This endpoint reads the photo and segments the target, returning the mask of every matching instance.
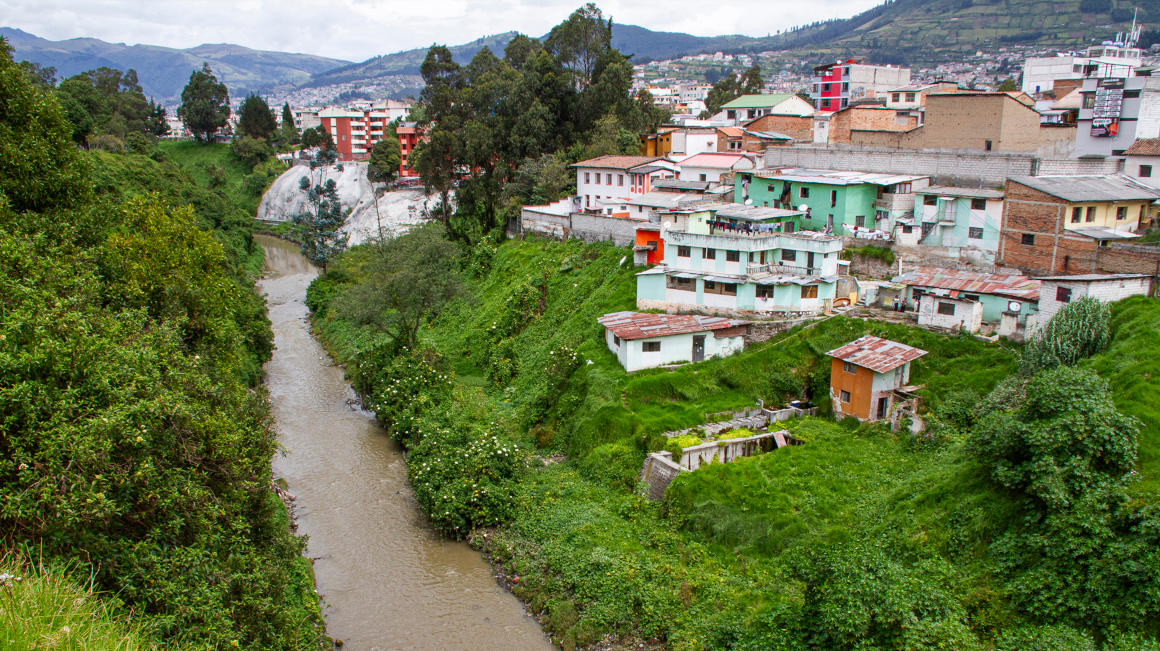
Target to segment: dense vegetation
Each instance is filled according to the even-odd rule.
[[[1054,340],[1019,348],[901,326],[836,317],[747,348],[740,356],[626,375],[604,345],[596,316],[633,306],[634,276],[627,251],[604,244],[529,240],[496,245],[487,240],[461,253],[458,269],[471,292],[424,319],[415,344],[366,318],[363,285],[374,281],[379,244],[356,247],[311,286],[308,299],[323,339],[352,370],[353,381],[393,437],[409,447],[410,476],[420,503],[438,529],[485,549],[564,648],[589,644],[608,632],[661,638],[673,649],[1121,649],[1156,648],[1160,567],[1155,493],[1157,446],[1156,392],[1146,368],[1160,322],[1160,304],[1140,297],[1114,305],[1104,338],[1099,313],[1079,304],[1062,315]],[[637,478],[645,452],[665,447],[661,432],[703,424],[708,414],[801,398],[817,400],[822,417],[786,424],[805,445],[678,476],[662,506],[639,497]],[[923,386],[929,436],[913,437],[828,417],[829,359],[824,352],[866,333],[887,337],[930,351],[913,365],[912,382]],[[1058,338],[1091,331],[1081,351],[1059,346]]]
[[[270,459],[276,448],[259,370],[273,348],[265,307],[252,285],[262,255],[252,241],[247,202],[238,202],[224,170],[180,164],[152,146],[129,152],[79,151],[71,141],[75,126],[66,120],[52,91],[34,86],[0,43],[0,444],[0,546],[91,578],[95,596],[114,605],[91,604],[106,619],[130,617],[135,639],[191,648],[305,649],[317,639],[321,624],[309,563],[299,555],[306,541],[289,534],[287,512],[271,490]],[[63,583],[45,592],[43,607],[68,589]],[[55,606],[85,618],[75,599]],[[15,632],[18,648],[33,648],[32,642]]]

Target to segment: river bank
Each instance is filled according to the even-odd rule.
[[[496,582],[491,567],[466,543],[443,540],[427,524],[414,502],[401,449],[388,438],[369,412],[362,411],[342,372],[311,333],[304,301],[306,288],[317,273],[299,254],[296,245],[267,236],[255,236],[267,254],[267,274],[259,284],[266,295],[277,347],[265,370],[279,442],[287,451],[273,461],[274,472],[297,498],[298,533],[309,536],[308,556],[313,557],[318,593],[324,601],[329,635],[344,642],[344,649],[552,649],[536,622],[526,614],[519,601]]]

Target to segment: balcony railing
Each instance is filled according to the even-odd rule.
[[[803,275],[812,276],[821,275],[823,271],[819,268],[776,264],[750,264],[747,265],[747,274],[752,275],[757,273],[766,272],[774,274]]]

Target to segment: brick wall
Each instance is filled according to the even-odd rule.
[[[852,107],[834,113],[830,120],[828,133],[829,143],[851,144],[851,131],[903,131],[917,127],[917,117],[908,115],[905,124],[900,124],[896,119],[897,110],[880,107]]]
[[[784,134],[802,142],[813,142],[813,119],[809,116],[766,115],[755,119],[745,124],[744,128],[750,131],[770,131]]]

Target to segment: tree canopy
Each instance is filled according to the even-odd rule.
[[[250,94],[243,101],[239,108],[237,130],[237,135],[245,137],[270,140],[278,129],[277,119],[265,99],[256,94]]]
[[[194,135],[198,142],[210,141],[218,130],[226,126],[230,113],[228,90],[224,84],[218,81],[207,63],[203,63],[202,69],[192,73],[189,82],[182,91],[182,103],[177,110],[177,115]]]
[[[72,140],[79,144],[91,144],[90,139],[102,136],[111,136],[123,142],[130,133],[142,133],[154,137],[164,135],[168,132],[165,109],[144,96],[135,71],[131,69],[125,72],[103,67],[76,75],[62,81],[56,92],[65,115],[73,126]]]

